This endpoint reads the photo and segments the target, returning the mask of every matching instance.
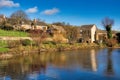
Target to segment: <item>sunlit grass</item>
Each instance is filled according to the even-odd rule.
[[[2,47],[1,49],[0,47],[0,52],[7,52],[8,50],[8,48],[6,48]]]
[[[0,36],[4,36],[15,37],[27,37],[28,35],[28,33],[19,31],[13,31],[1,30],[0,28]]]
[[[7,52],[8,50],[7,46],[8,46],[6,41],[0,41],[0,52]]]
[[[5,41],[0,41],[0,47],[7,47],[7,42]]]

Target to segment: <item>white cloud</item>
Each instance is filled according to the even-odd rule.
[[[29,13],[35,13],[39,10],[38,9],[35,5],[35,7],[27,9],[26,12]]]
[[[43,12],[40,13],[47,15],[51,15],[55,14],[59,12],[59,9],[55,8],[51,9],[44,10]]]
[[[11,0],[0,0],[0,8],[3,7],[19,7],[21,5],[19,3],[15,3]]]

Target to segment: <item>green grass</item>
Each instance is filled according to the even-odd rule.
[[[19,31],[11,31],[1,30],[0,28],[0,36],[4,36],[15,37],[27,37],[28,35],[28,33]]]
[[[5,41],[0,41],[0,52],[7,52],[8,50],[9,49],[5,47],[7,47],[7,42]]]
[[[0,48],[0,52],[7,52],[8,50],[8,48]]]
[[[7,47],[7,42],[5,41],[0,41],[0,47]]]

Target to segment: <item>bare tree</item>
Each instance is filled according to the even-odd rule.
[[[11,14],[11,20],[15,21],[17,25],[21,25],[22,23],[27,21],[28,20],[28,16],[27,15],[24,11],[20,10],[17,11]]]
[[[109,18],[110,17],[107,17],[102,20],[102,24],[106,30],[107,31],[107,35],[108,39],[112,38],[112,27],[114,23],[114,20]]]

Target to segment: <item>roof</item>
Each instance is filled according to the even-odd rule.
[[[97,32],[98,33],[106,33],[107,31],[106,30],[102,30],[98,29]]]
[[[81,29],[85,29],[88,30],[92,28],[95,24],[92,24],[88,25],[83,25],[79,28]]]

